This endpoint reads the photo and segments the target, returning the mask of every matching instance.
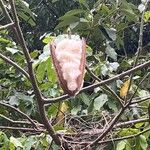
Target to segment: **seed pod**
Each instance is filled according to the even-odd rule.
[[[70,95],[71,96],[75,96],[79,92],[83,85],[84,72],[85,68],[85,60],[86,62],[85,54],[86,44],[84,39],[80,40],[70,39],[64,39],[57,43],[54,41],[50,44],[51,54],[54,66],[59,80],[60,85],[66,94]]]

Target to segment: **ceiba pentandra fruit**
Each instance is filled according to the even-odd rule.
[[[84,39],[73,39],[65,38],[58,42],[53,41],[50,45],[51,54],[54,66],[59,80],[60,85],[66,94],[70,95],[71,96],[75,96],[79,92],[83,85],[83,81],[85,68],[86,54],[86,43]]]

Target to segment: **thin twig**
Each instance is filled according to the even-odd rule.
[[[137,123],[141,123],[148,122],[150,121],[149,118],[143,118],[141,119],[133,120],[125,122],[122,122],[115,125],[114,128],[119,127],[121,127],[129,125],[133,125]]]
[[[12,130],[24,131],[29,132],[46,132],[46,130],[40,129],[36,130],[38,129],[28,128],[16,127],[4,126],[0,126],[0,129],[4,129],[7,130],[5,129]]]
[[[139,88],[139,87],[142,83],[150,74],[150,72],[146,74],[142,79],[138,85],[134,93],[133,92],[133,96],[132,94],[131,96],[127,102],[126,106],[129,106],[131,103],[136,93]]]
[[[136,125],[134,124],[148,122],[150,121],[149,118],[143,118],[141,119],[134,120],[123,122],[118,123],[112,128],[115,129],[120,128],[125,126],[125,127],[130,125],[131,126]],[[72,137],[77,136],[75,137],[81,136],[79,137],[86,135],[92,135],[92,136],[101,134],[104,130],[102,129],[96,129],[96,131],[92,131],[94,130],[90,131],[77,133],[64,133],[60,134],[62,133],[58,133],[59,136],[63,134],[64,135],[67,136],[71,136]]]
[[[100,141],[96,144],[103,144],[110,143],[115,141],[119,141],[123,140],[137,137],[149,131],[150,131],[150,128],[148,128],[136,134],[131,135],[118,138],[116,138],[109,140]],[[91,145],[93,143],[91,142],[86,141],[88,142],[76,142],[67,140],[68,143],[77,144],[82,145],[86,145],[84,146],[89,145]],[[83,148],[82,150],[84,150]]]
[[[149,0],[147,0],[145,4],[145,8],[142,13],[140,25],[140,29],[139,38],[137,51],[134,63],[133,67],[136,67],[138,62],[139,57],[143,47],[143,42],[142,44],[143,40],[143,35],[144,21],[144,16],[147,6]],[[132,84],[132,80],[134,75],[134,71],[130,76],[129,83],[129,85],[127,93],[128,94]]]
[[[37,129],[38,129],[38,127],[34,121],[27,115],[18,109],[8,104],[4,103],[0,101],[0,105],[11,109],[12,110],[17,112],[29,120],[33,126]]]
[[[29,74],[16,63],[2,54],[0,52],[0,58],[4,60],[6,62],[12,66],[13,66],[20,72],[29,80],[30,80]]]
[[[31,125],[31,123],[30,122],[20,121],[15,121],[1,114],[0,113],[0,117],[3,118],[12,124],[20,124],[27,125]]]
[[[2,26],[0,26],[0,31],[11,27],[15,24],[14,23],[10,23]]]
[[[14,23],[6,8],[3,2],[3,0],[0,0],[0,7],[1,7],[4,14],[6,18],[6,20],[8,23],[12,23],[15,24]],[[18,34],[14,25],[12,27],[12,29],[16,36],[17,41],[20,42],[20,40]]]
[[[148,97],[137,98],[137,100],[135,97],[131,103],[131,105],[136,103],[140,103],[146,101],[146,100],[150,100],[150,96],[146,96]]]
[[[104,86],[104,90],[108,90],[112,96],[116,98],[122,107],[123,107],[122,99],[106,84],[102,85]],[[99,82],[103,81],[95,75],[90,69],[88,66],[89,65],[86,65],[86,69],[87,71],[91,76],[92,77]]]
[[[17,124],[28,125],[32,125],[31,122],[27,121],[15,121],[1,114],[0,113],[0,117],[3,118],[9,122],[13,124]],[[42,127],[43,129],[44,125],[43,124],[37,123],[35,124],[39,127]]]
[[[10,16],[7,10],[6,9],[5,4],[4,6],[3,0],[0,0],[0,5],[5,16],[8,20],[9,23],[13,23],[13,21]]]

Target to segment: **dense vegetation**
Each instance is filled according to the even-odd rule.
[[[113,150],[145,150],[150,149],[149,143],[150,131],[150,76],[149,68],[150,64],[150,20],[149,1],[147,0],[49,0],[14,0],[0,0],[0,150],[14,150],[51,149],[55,150],[60,149],[88,149],[89,146],[97,150],[102,149]],[[70,33],[70,32],[86,39],[87,46],[86,51],[86,59],[87,63],[84,81],[84,87],[78,95],[73,98],[65,95],[59,85],[50,54],[49,43],[57,36]]]

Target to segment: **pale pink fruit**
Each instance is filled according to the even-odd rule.
[[[84,74],[85,64],[85,52],[86,44],[84,40],[65,39],[56,44],[53,42],[51,45],[51,52],[54,65],[59,79],[60,84],[64,91],[70,95],[76,95],[82,87],[83,83]]]

